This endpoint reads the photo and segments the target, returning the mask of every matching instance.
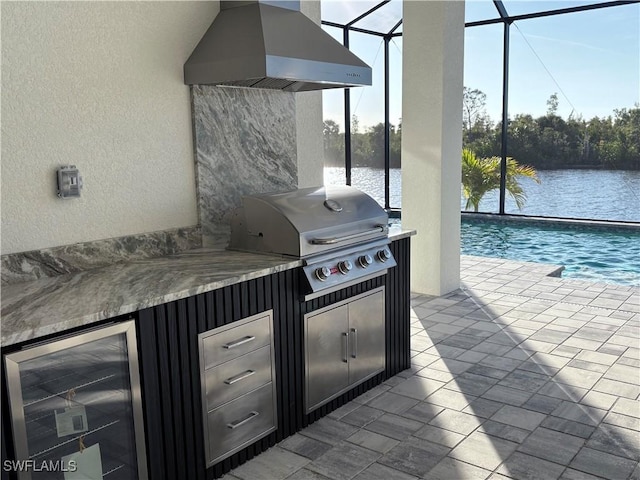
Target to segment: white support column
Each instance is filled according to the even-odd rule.
[[[464,0],[427,1],[403,0],[403,15],[402,186],[402,228],[417,229],[418,235],[412,238],[411,259],[411,291],[435,295],[441,295],[459,288],[460,274],[460,212],[464,22]]]
[[[295,93],[296,107],[296,134],[297,148],[298,188],[317,186],[324,184],[324,161],[322,103],[322,91],[317,91]],[[321,2],[317,0],[306,0],[301,3],[301,12],[319,25],[321,18]]]

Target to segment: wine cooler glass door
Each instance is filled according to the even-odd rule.
[[[5,356],[16,460],[13,466],[20,479],[42,480],[47,479],[80,480],[109,478],[126,480],[147,479],[147,471],[143,419],[141,405],[134,321],[127,321],[25,349]]]

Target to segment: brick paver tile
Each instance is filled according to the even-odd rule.
[[[492,420],[528,430],[534,430],[544,419],[546,415],[510,405],[506,405],[490,418]]]
[[[596,450],[588,448],[583,448],[577,455],[570,465],[572,468],[606,478],[617,479],[623,479],[628,478],[633,471],[637,463],[632,460]]]
[[[563,465],[567,465],[584,445],[584,439],[560,432],[541,427],[535,430],[520,446],[518,450],[536,457],[551,461]]]
[[[507,459],[497,470],[497,472],[521,480],[531,480],[548,479],[550,480],[559,478],[565,468],[563,465],[559,465],[548,461],[518,452],[516,452]]]
[[[490,470],[496,469],[518,446],[516,443],[493,437],[481,432],[477,431],[468,436],[465,440],[452,450],[449,456],[482,468]]]

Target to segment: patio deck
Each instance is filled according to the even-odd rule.
[[[412,368],[392,378],[226,475],[224,479],[293,480],[355,479],[359,480],[458,479],[640,479],[640,288],[548,277],[558,267],[496,259],[462,256],[461,289],[441,297],[412,295]]]

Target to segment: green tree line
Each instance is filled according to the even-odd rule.
[[[520,163],[540,169],[594,168],[605,169],[640,170],[640,104],[630,108],[616,109],[610,116],[588,120],[572,115],[565,119],[558,115],[558,95],[553,93],[547,102],[547,114],[536,118],[529,114],[518,114],[508,121],[508,156],[516,159]],[[501,155],[501,122],[493,122],[485,112],[486,95],[482,92],[465,87],[463,99],[463,146],[482,159]],[[352,116],[351,135],[352,167],[364,166],[382,168],[384,164],[384,123],[364,128],[360,126],[358,118]],[[334,120],[324,120],[325,166],[344,166],[344,134]],[[390,126],[390,168],[400,168],[402,121]]]
[[[507,127],[508,138],[507,145],[508,156],[517,159],[519,163],[529,165],[539,169],[560,169],[583,168],[633,170],[640,170],[640,105],[636,105],[632,108],[615,109],[612,115],[603,118],[594,117],[590,120],[585,120],[579,116],[564,119],[557,114],[558,104],[557,94],[552,94],[547,102],[547,114],[536,118],[529,114],[518,114],[509,120]],[[484,111],[484,103],[486,96],[480,90],[471,90],[465,87],[463,114],[463,146],[474,152],[479,157],[492,157],[501,155],[501,140],[502,122],[494,123]]]
[[[353,115],[351,125],[351,151],[352,167],[365,167],[384,168],[384,122],[364,129],[360,127],[358,117]],[[345,141],[344,132],[340,132],[339,124],[332,120],[325,120],[323,131],[325,159],[325,165],[337,167],[344,166],[345,158]],[[401,121],[398,126],[390,125],[390,168],[400,168],[401,142]]]

